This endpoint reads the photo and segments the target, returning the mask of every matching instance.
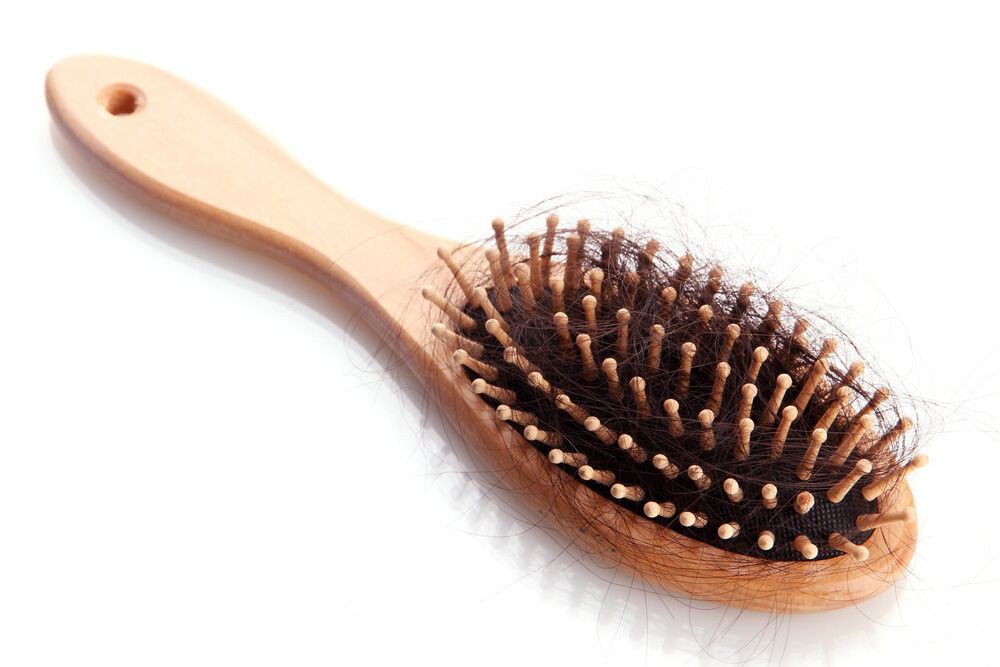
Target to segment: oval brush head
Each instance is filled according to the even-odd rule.
[[[636,243],[619,228],[609,234],[592,231],[586,220],[574,230],[559,230],[557,216],[549,216],[545,235],[530,234],[516,256],[509,250],[502,220],[493,221],[497,246],[485,250],[486,269],[456,265],[448,251],[440,251],[466,304],[461,311],[434,291],[423,294],[440,305],[456,330],[435,324],[435,335],[448,343],[472,390],[564,476],[553,482],[573,505],[583,502],[564,478],[590,490],[609,506],[597,509],[612,527],[608,550],[644,577],[697,596],[701,589],[683,580],[692,576],[709,582],[743,577],[748,596],[725,599],[727,603],[759,608],[795,608],[765,589],[798,586],[817,599],[796,608],[819,609],[862,600],[888,585],[905,566],[913,549],[915,514],[903,476],[926,463],[906,437],[913,425],[887,389],[866,383],[862,361],[843,366],[833,358],[850,340],[811,337],[809,322],[778,298],[760,295],[751,283],[730,282],[720,267],[702,265],[689,255],[673,256],[655,241]],[[679,546],[692,550],[688,571],[658,571],[647,554]],[[824,571],[836,580],[833,589],[854,582],[854,591],[815,591]],[[672,543],[642,525],[662,527],[686,539]],[[873,581],[862,584],[871,554],[879,562],[867,571]]]

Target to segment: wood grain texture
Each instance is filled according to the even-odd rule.
[[[907,569],[916,540],[916,521],[879,528],[865,544],[872,555],[861,564],[846,556],[811,562],[781,563],[733,554],[696,541],[636,515],[592,492],[546,459],[471,391],[468,381],[449,361],[449,349],[428,333],[435,316],[417,295],[423,282],[445,284],[449,278],[436,261],[435,248],[456,244],[393,222],[360,207],[318,181],[236,113],[197,88],[161,70],[128,60],[105,56],[78,56],[59,62],[46,78],[46,97],[54,120],[73,141],[103,166],[135,188],[150,204],[166,209],[188,224],[272,254],[312,275],[349,300],[425,382],[467,442],[504,484],[586,551],[649,582],[684,595],[727,605],[782,613],[820,611],[854,604],[883,592]],[[881,507],[884,512],[913,505],[912,497],[904,481]]]

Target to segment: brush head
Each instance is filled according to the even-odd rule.
[[[620,228],[605,234],[586,225],[560,232],[550,217],[543,243],[537,234],[528,237],[527,254],[520,256],[494,224],[508,267],[494,248],[487,252],[489,271],[463,268],[477,286],[478,298],[450,317],[458,328],[476,322],[463,333],[483,350],[478,360],[498,374],[488,382],[467,363],[462,368],[480,397],[495,408],[499,401],[532,418],[530,426],[511,422],[550,461],[594,492],[645,522],[653,522],[717,549],[767,562],[818,561],[846,556],[861,561],[868,551],[856,548],[871,537],[874,516],[912,465],[911,419],[899,416],[900,404],[887,389],[864,380],[864,363],[835,358],[836,351],[854,349],[847,338],[816,336],[796,308],[746,282],[729,280],[720,266],[698,263],[691,253],[673,255],[654,242],[631,242]]]

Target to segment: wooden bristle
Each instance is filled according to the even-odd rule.
[[[913,421],[907,417],[901,417],[893,427],[881,437],[877,443],[870,447],[867,447],[860,443],[858,448],[861,453],[870,451],[877,453],[889,450],[897,440],[901,439],[905,434],[913,428]]]
[[[516,347],[511,346],[504,349],[503,357],[505,362],[517,367],[525,376],[535,372],[540,372],[540,369],[529,361]]]
[[[747,373],[746,382],[751,383],[755,383],[762,365],[769,358],[769,353],[766,347],[759,346],[754,349],[751,364]]]
[[[885,387],[877,388],[868,402],[855,416],[855,422],[872,413],[877,409],[879,405],[889,398],[890,394],[890,390]]]
[[[638,463],[644,463],[648,458],[648,452],[637,444],[631,436],[627,434],[621,434],[618,438],[617,444],[619,448],[628,453],[632,460]]]
[[[818,428],[813,430],[807,450],[803,456],[797,469],[796,474],[800,480],[805,481],[810,479],[820,448],[827,438],[827,431],[823,429]]]
[[[676,504],[669,502],[654,502],[650,501],[645,504],[643,510],[645,515],[650,518],[655,518],[659,517],[670,518],[676,513]]]
[[[902,510],[886,512],[875,514],[867,514],[859,515],[856,520],[856,526],[858,530],[865,531],[892,524],[899,523],[908,523],[916,520],[916,513],[913,507],[908,507]]]
[[[862,417],[860,421],[852,427],[848,433],[844,435],[838,448],[831,457],[831,462],[838,465],[843,464],[851,454],[860,440],[869,432],[873,429],[876,423],[875,417],[869,414]]]
[[[740,334],[741,330],[739,326],[735,324],[728,324],[725,330],[725,336],[719,354],[718,361],[728,361],[734,345]]]
[[[718,413],[721,403],[726,381],[730,374],[730,367],[728,363],[724,362],[720,362],[716,367],[715,376],[711,395],[706,407],[714,413]]]
[[[812,370],[806,379],[794,403],[800,414],[803,413],[811,398],[820,380],[826,373],[829,369],[829,362],[824,359],[818,359],[813,365]]]
[[[591,338],[588,334],[580,333],[575,340],[580,352],[583,369],[583,376],[586,381],[591,382],[595,381],[599,376],[598,370],[591,349]]]
[[[664,411],[666,412],[668,419],[668,430],[671,435],[676,438],[681,438],[684,434],[684,430],[679,413],[679,402],[674,399],[666,399],[663,404]]]
[[[578,251],[578,267],[581,263],[585,253],[585,248],[587,240],[590,234],[591,224],[588,219],[580,219],[577,223],[577,235],[580,241]]]
[[[810,540],[806,535],[798,535],[793,541],[793,546],[806,560],[814,560],[818,554],[818,548]]]
[[[615,480],[615,476],[613,472],[606,470],[598,470],[588,465],[579,466],[578,473],[579,477],[586,481],[593,481],[608,487],[613,484]]]
[[[765,509],[775,509],[777,506],[777,498],[778,490],[775,484],[764,484],[761,491],[762,499],[762,503]]]
[[[596,315],[597,307],[597,298],[593,295],[588,295],[582,298],[582,303],[585,319],[585,327],[590,335],[596,335],[597,331]]]
[[[694,260],[692,256],[686,254],[680,258],[678,267],[672,278],[672,285],[679,296],[681,294],[684,284],[692,274]]]
[[[524,428],[524,438],[530,441],[537,441],[542,442],[551,447],[557,447],[562,443],[562,439],[561,435],[555,432],[542,430],[532,425],[530,425]],[[586,457],[582,460],[586,463]]]
[[[486,290],[482,287],[478,287],[473,290],[473,304],[480,308],[488,319],[492,319],[497,321],[506,332],[510,328],[500,313],[494,306],[490,299]]]
[[[694,343],[690,342],[686,342],[681,345],[680,354],[680,365],[677,377],[677,385],[674,392],[677,399],[684,400],[687,396],[690,382],[692,363],[697,349]]]
[[[553,323],[558,335],[561,347],[565,350],[571,349],[572,343],[570,337],[568,325],[569,319],[567,315],[560,311],[553,314]]]
[[[454,261],[452,254],[446,247],[439,247],[437,250],[437,255],[445,264],[452,274],[456,283],[464,294],[468,302],[473,303],[473,298],[472,293],[473,289],[467,278],[463,274],[459,267]]]
[[[652,459],[653,466],[659,470],[663,475],[669,479],[674,479],[679,475],[680,471],[678,467],[674,464],[663,454],[656,454]]]
[[[840,503],[862,476],[871,472],[872,466],[871,462],[866,459],[860,459],[856,463],[853,469],[842,479],[839,482],[829,489],[826,495],[828,500],[833,503]]]
[[[540,236],[536,233],[532,233],[527,236],[527,244],[529,248],[529,257],[530,279],[531,286],[534,298],[537,300],[542,298],[544,294],[541,268],[540,249]]]
[[[617,499],[625,499],[637,502],[641,501],[645,498],[645,493],[641,487],[637,486],[629,486],[617,483],[611,486],[610,491],[611,495]]]
[[[696,465],[691,465],[687,470],[687,474],[688,476],[699,490],[704,490],[711,485],[711,478],[706,474],[700,466]]]
[[[529,268],[523,264],[518,264],[514,269],[514,271],[520,294],[522,310],[526,316],[530,316],[535,308],[536,304]]]
[[[768,304],[768,312],[764,317],[758,330],[758,334],[765,336],[772,336],[780,327],[780,316],[784,308],[784,304],[779,301],[773,301]]]
[[[622,308],[617,311],[616,318],[618,325],[616,347],[616,355],[619,361],[624,361],[627,357],[628,324],[630,319],[630,313],[628,309]]]
[[[782,373],[776,379],[775,388],[765,408],[761,421],[762,426],[770,425],[776,419],[779,408],[788,389],[792,384],[792,379],[788,374]],[[799,413],[797,409],[796,416]]]
[[[734,455],[737,460],[745,460],[749,457],[750,439],[752,433],[754,429],[754,422],[748,418],[744,418],[738,422],[738,432],[739,438],[734,449]]]
[[[494,231],[497,251],[499,252],[500,265],[503,271],[503,275],[507,280],[511,280],[513,276],[507,244],[504,231],[505,229],[505,222],[500,218],[495,218],[492,222],[492,227]]]
[[[826,359],[836,351],[838,347],[838,341],[833,338],[826,338],[824,341],[819,354],[819,359]]]
[[[453,348],[465,350],[472,357],[479,358],[484,353],[484,347],[479,343],[460,335],[449,329],[442,323],[436,323],[431,326],[431,333],[437,338],[447,345]]]
[[[494,289],[493,293],[497,309],[503,312],[509,311],[513,305],[506,276],[500,260],[500,252],[493,248],[489,248],[485,254],[488,261],[493,282]]]
[[[824,413],[816,423],[814,428],[828,430],[845,406],[849,402],[852,395],[852,390],[847,387],[839,387],[835,392],[834,399]]]
[[[682,526],[686,527],[701,528],[706,526],[708,522],[708,518],[707,515],[701,512],[684,511],[678,515],[678,521]]]
[[[773,548],[775,541],[775,536],[773,532],[768,530],[764,530],[759,535],[757,541],[757,545],[761,550],[768,551]]]
[[[714,302],[715,296],[721,288],[723,271],[720,267],[713,267],[710,271],[702,292],[701,299],[703,303],[710,305]]]
[[[660,294],[660,316],[665,321],[669,320],[670,314],[677,297],[677,290],[673,287],[665,287]]]
[[[528,374],[527,378],[528,384],[544,393],[549,394],[552,392],[552,386],[544,377],[542,373],[538,372],[533,372]]]
[[[620,403],[623,399],[623,392],[621,388],[617,372],[617,363],[614,358],[608,357],[602,363],[602,369],[606,377],[609,393],[612,399]]]
[[[715,448],[715,440],[713,426],[715,414],[710,410],[705,409],[698,413],[698,418],[701,425],[700,440],[700,445],[703,450],[709,451]]]
[[[720,525],[717,530],[717,533],[720,538],[724,540],[732,539],[738,535],[740,531],[740,527],[738,523],[734,521],[731,521]]]
[[[462,312],[454,305],[442,297],[433,287],[426,286],[420,291],[423,297],[437,307],[460,328],[465,331],[470,331],[476,328],[476,323],[474,319]]]
[[[550,281],[550,288],[553,304],[552,308],[554,312],[565,312],[564,293],[564,283],[562,279],[555,278]]]
[[[828,543],[831,548],[841,551],[850,555],[854,561],[861,562],[867,560],[870,554],[867,548],[853,543],[839,533],[833,533],[829,536]]]
[[[707,331],[711,328],[711,321],[714,315],[713,309],[707,304],[700,307],[697,312],[698,313],[699,327],[699,333],[703,333]]]
[[[845,387],[851,387],[856,381],[864,372],[866,368],[864,363],[860,361],[855,361],[849,366],[848,370],[845,374],[842,382],[840,386]]]
[[[799,514],[807,514],[813,507],[815,503],[815,498],[810,492],[804,491],[798,494],[793,504],[794,510]]]
[[[578,467],[588,464],[588,458],[583,453],[567,452],[557,448],[553,448],[548,455],[549,461],[554,464],[562,464]]]
[[[488,319],[485,324],[484,327],[500,344],[502,348],[512,347],[516,347],[516,343],[507,333],[503,328],[498,320],[492,319]]]
[[[499,377],[499,371],[494,367],[478,360],[474,358],[464,349],[458,349],[453,352],[452,357],[453,361],[469,369],[486,380],[491,381],[496,381]]]
[[[504,421],[510,421],[525,426],[537,426],[538,422],[537,416],[531,413],[515,409],[505,404],[501,404],[496,408],[496,413],[499,418]]]
[[[782,412],[782,417],[772,439],[770,451],[770,455],[772,459],[776,459],[780,457],[791,425],[798,416],[798,410],[793,406],[786,406]]]
[[[741,391],[741,399],[737,417],[737,424],[742,420],[750,417],[753,402],[757,395],[758,391],[757,386],[751,383],[747,383],[742,386]]]
[[[744,283],[740,288],[736,303],[731,314],[731,319],[739,324],[749,308],[753,296],[756,290],[754,285],[750,283]]]
[[[590,416],[587,412],[572,402],[570,398],[565,394],[558,394],[555,399],[556,406],[560,409],[566,412],[578,423],[583,427],[586,421]]]
[[[501,403],[511,404],[517,400],[517,395],[514,391],[490,384],[485,380],[481,378],[477,378],[472,383],[472,387],[475,393],[488,396]]]
[[[659,324],[654,324],[649,331],[649,343],[647,359],[647,367],[654,371],[659,369],[661,360],[661,343],[665,334],[664,328]]]
[[[739,484],[734,478],[727,478],[723,484],[723,489],[730,501],[737,503],[741,501],[744,497],[744,493]]]
[[[599,268],[595,267],[595,268],[590,269],[587,275],[588,277],[589,287],[592,295],[596,300],[596,310],[599,312],[601,308],[603,290],[604,272]]]
[[[642,377],[636,376],[629,381],[629,383],[640,419],[645,420],[649,419],[651,415],[651,410],[646,397],[646,382]]]
[[[549,284],[551,277],[551,260],[554,250],[555,234],[559,219],[557,215],[551,213],[546,220],[546,231],[543,250],[541,255],[540,262],[541,281],[543,285]]]
[[[610,429],[602,424],[598,417],[590,416],[585,419],[583,425],[585,429],[593,433],[604,445],[615,445],[618,439],[618,435]]]
[[[926,455],[922,454],[916,456],[902,468],[882,479],[869,484],[862,489],[862,495],[866,500],[870,501],[874,500],[887,490],[891,488],[912,471],[926,466],[930,460]]]
[[[564,266],[563,282],[567,301],[572,301],[579,285],[580,269],[579,263],[580,237],[576,234],[572,234],[567,237],[566,260]]]

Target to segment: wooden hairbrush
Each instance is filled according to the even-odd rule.
[[[905,475],[928,460],[914,453],[913,425],[889,390],[866,382],[862,362],[837,363],[847,340],[812,336],[808,321],[775,296],[759,294],[751,283],[732,282],[721,269],[647,239],[593,229],[587,220],[565,229],[552,214],[543,228],[516,243],[500,220],[494,221],[495,247],[463,246],[392,222],[358,206],[319,182],[230,109],[189,84],[151,66],[108,56],[80,56],[60,61],[46,76],[46,96],[54,120],[76,144],[147,199],[199,228],[274,255],[310,274],[348,299],[425,382],[468,443],[510,489],[588,552],[671,591],[722,604],[778,612],[820,611],[853,604],[883,592],[906,570],[917,540],[916,515]]]

